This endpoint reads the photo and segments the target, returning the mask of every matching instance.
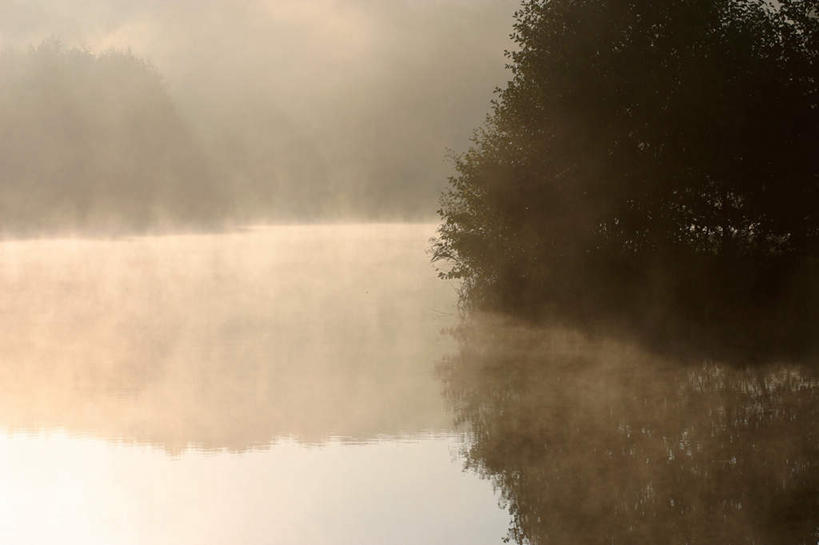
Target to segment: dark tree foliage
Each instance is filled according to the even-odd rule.
[[[537,313],[547,308],[578,316],[599,315],[603,309],[642,309],[640,320],[654,322],[659,308],[672,309],[676,317],[713,318],[746,312],[748,306],[792,314],[805,300],[785,297],[783,290],[811,276],[819,253],[819,14],[815,0],[783,0],[774,4],[752,0],[527,0],[516,14],[513,38],[517,48],[509,54],[512,79],[499,93],[484,126],[476,133],[472,148],[456,159],[456,170],[439,212],[443,221],[433,248],[434,259],[452,262],[444,276],[463,280],[467,303]]]
[[[165,89],[163,80],[154,68],[129,53],[114,51],[97,55],[85,50],[67,48],[54,41],[49,41],[27,51],[6,50],[0,56],[0,232],[7,235],[46,233],[64,229],[105,232],[132,231],[170,225],[202,226],[224,215],[225,193]]]

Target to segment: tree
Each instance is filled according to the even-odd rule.
[[[512,79],[498,94],[485,124],[476,132],[471,149],[456,159],[456,170],[439,212],[443,221],[433,248],[433,259],[452,263],[445,277],[463,279],[466,303],[516,309],[599,310],[603,306],[622,308],[661,294],[675,304],[686,301],[732,308],[749,298],[780,297],[783,279],[819,255],[819,12],[811,0],[784,0],[776,5],[756,0],[525,0],[515,16],[513,39],[517,48],[508,54]]]

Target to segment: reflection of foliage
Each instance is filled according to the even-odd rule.
[[[472,429],[466,453],[467,466],[492,479],[508,505],[512,518],[509,539],[521,543],[677,543],[681,544],[746,543],[814,544],[819,522],[819,380],[799,368],[784,366],[743,370],[711,364],[691,368],[660,361],[619,343],[592,340],[563,331],[537,332],[497,321],[467,324],[457,331],[461,351],[442,365],[440,371],[457,419]]]
[[[167,93],[159,74],[150,66],[128,53],[112,52],[96,55],[84,50],[68,49],[55,42],[48,42],[24,52],[8,50],[0,54],[0,169],[0,228],[14,232],[61,228],[127,230],[147,228],[160,222],[192,224],[209,221],[222,210],[224,194]]]
[[[500,93],[486,125],[476,135],[473,147],[456,161],[457,174],[442,202],[440,235],[434,247],[435,258],[452,262],[447,276],[464,280],[469,301],[522,311],[547,304],[566,314],[599,309],[602,303],[620,310],[632,304],[644,313],[646,299],[714,317],[721,302],[728,308],[779,302],[776,288],[789,284],[792,272],[819,256],[819,153],[819,92],[817,75],[819,20],[814,1],[790,0],[775,8],[760,0],[682,0],[676,1],[524,0],[512,35],[519,49],[509,54],[513,80]]]

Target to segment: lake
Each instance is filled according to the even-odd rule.
[[[559,328],[536,328],[493,316],[460,317],[455,284],[438,279],[426,253],[434,225],[370,224],[254,227],[231,233],[100,239],[67,238],[1,242],[0,247],[0,543],[299,544],[499,544],[504,537],[522,543],[815,543],[819,537],[819,380],[797,361],[749,367],[708,360],[681,362],[623,341]]]
[[[497,543],[507,524],[490,483],[464,472],[457,455],[464,435],[452,429],[433,369],[452,343],[441,331],[456,322],[455,286],[438,280],[425,252],[432,225],[331,225],[261,227],[230,234],[145,237],[116,240],[63,239],[3,242],[0,252],[0,347],[3,365],[0,369],[0,543],[70,543],[190,543]]]

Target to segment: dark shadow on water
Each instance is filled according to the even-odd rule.
[[[671,258],[660,256],[655,264],[651,260],[613,263],[604,259],[588,259],[579,269],[576,264],[556,265],[541,271],[514,271],[509,278],[495,279],[492,284],[466,283],[462,295],[462,304],[471,310],[508,314],[534,325],[578,329],[593,335],[614,337],[640,344],[644,349],[681,362],[715,358],[730,366],[764,365],[772,360],[798,361],[806,365],[819,363],[819,326],[816,317],[819,300],[819,261],[811,259],[787,259],[759,263],[750,259],[724,260],[711,256],[678,256]]]
[[[811,367],[781,363],[728,366],[712,358],[682,366],[675,356],[650,354],[636,344],[562,328],[536,328],[495,316],[474,316],[454,331],[460,349],[438,367],[445,394],[457,421],[472,431],[464,452],[466,467],[493,481],[511,515],[508,540],[516,543],[601,544],[640,543],[695,544],[813,544],[819,537],[819,377]]]

